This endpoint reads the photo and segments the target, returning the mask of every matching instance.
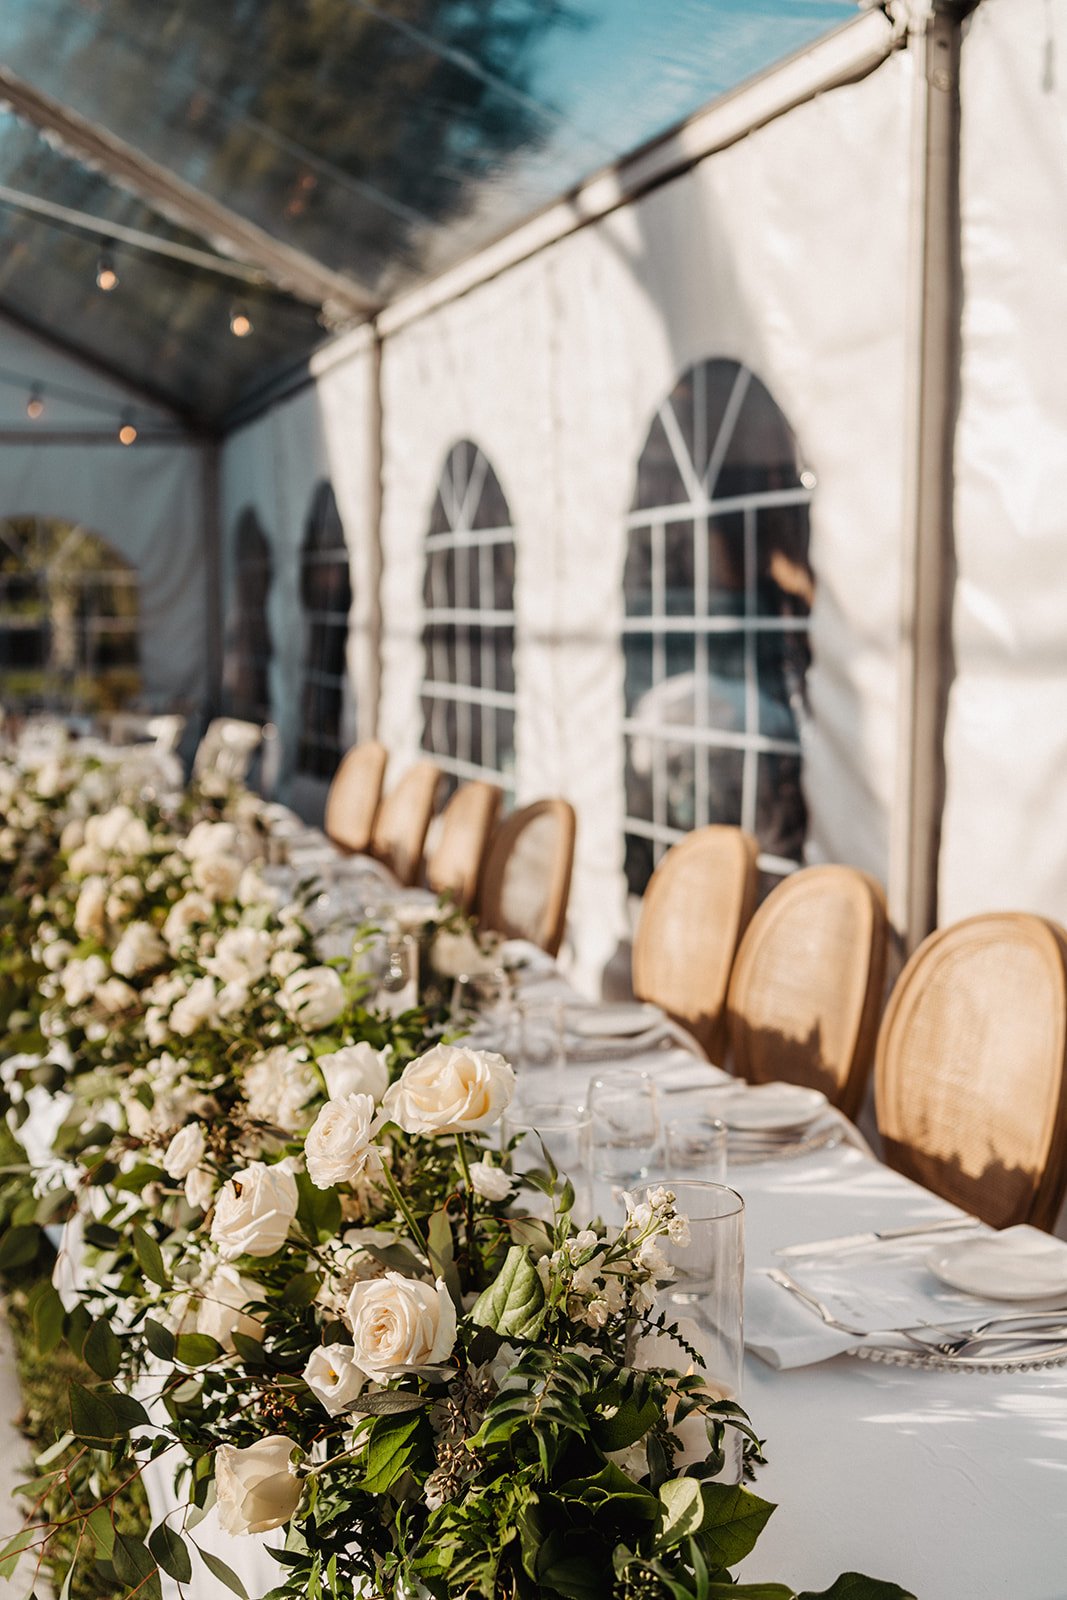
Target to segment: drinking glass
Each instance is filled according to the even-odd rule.
[[[380,980],[376,1002],[377,1008],[388,1015],[398,1015],[418,1005],[419,946],[417,938],[409,933],[398,937],[390,937],[387,942],[387,966]]]
[[[665,1179],[665,1186],[675,1194],[677,1212],[689,1220],[689,1242],[685,1246],[667,1239],[660,1243],[674,1276],[658,1288],[658,1303],[689,1344],[701,1355],[708,1390],[717,1397],[740,1402],[743,1366],[744,1201],[733,1189],[720,1184],[685,1179]],[[726,1462],[719,1476],[722,1481],[740,1482],[742,1473],[742,1437],[736,1429],[727,1426],[724,1444]],[[675,1345],[675,1355],[663,1363],[678,1366],[680,1353]],[[706,1444],[695,1436],[693,1446],[703,1454]]]
[[[725,1183],[727,1173],[727,1127],[721,1120],[708,1114],[697,1113],[686,1117],[674,1117],[664,1122],[662,1171],[673,1175],[716,1183]]]
[[[586,1100],[592,1116],[592,1166],[598,1204],[604,1204],[609,1196],[617,1210],[622,1192],[641,1185],[659,1162],[660,1123],[657,1092],[652,1074],[640,1068],[619,1068],[597,1074],[590,1081]]]
[[[591,1216],[590,1161],[592,1114],[587,1108],[570,1106],[559,1101],[512,1101],[504,1116],[502,1130],[505,1142],[519,1138],[511,1156],[512,1171],[519,1174],[538,1168],[544,1169],[546,1151],[562,1177],[570,1179],[575,1190],[574,1213],[581,1226]],[[540,1206],[535,1191],[525,1191],[523,1200],[535,1213],[549,1208]]]

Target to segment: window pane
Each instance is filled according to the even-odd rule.
[[[702,751],[701,756],[705,771],[707,788],[708,822],[740,826],[742,818],[742,792],[744,751],[712,748]]]
[[[651,530],[646,527],[637,527],[630,530],[624,574],[625,609],[628,616],[649,615],[652,609],[651,553]]]
[[[639,701],[652,686],[652,636],[627,634],[624,639],[625,687],[625,706],[627,716],[634,715]]]
[[[768,853],[794,860],[800,860],[806,833],[807,814],[801,786],[801,759],[799,755],[765,755],[760,756],[757,786],[757,831],[762,849]]]
[[[650,840],[627,833],[625,837],[625,869],[629,892],[634,895],[642,895],[654,870],[653,846]]]
[[[756,641],[756,651],[760,692],[760,732],[776,739],[797,740],[804,713],[804,679],[809,657],[807,635],[786,633],[761,634]]]
[[[665,530],[665,610],[668,615],[694,616],[694,532],[692,523],[668,524]]]
[[[493,573],[493,593],[491,599],[493,609],[500,611],[511,612],[514,608],[515,556],[515,545],[510,539],[493,544],[492,549]]]

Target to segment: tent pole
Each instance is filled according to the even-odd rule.
[[[222,555],[220,531],[220,443],[212,439],[204,442],[202,449],[203,531],[205,563],[207,668],[205,722],[218,715],[221,705],[222,681]]]
[[[902,726],[890,874],[890,909],[893,923],[909,952],[938,924],[938,867],[946,784],[945,743],[948,697],[953,676],[952,613],[956,573],[953,457],[959,389],[962,294],[959,179],[961,26],[977,0],[933,0],[930,14],[919,21],[914,34],[922,66],[920,121],[917,161],[919,253],[918,312],[912,412],[914,444],[909,514],[905,529],[905,567],[902,599],[901,678]]]

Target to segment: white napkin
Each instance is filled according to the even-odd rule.
[[[775,1369],[787,1369],[816,1364],[867,1342],[861,1338],[839,1332],[823,1324],[813,1312],[771,1280],[763,1270],[746,1275],[744,1307],[746,1347]]]

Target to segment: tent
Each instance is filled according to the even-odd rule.
[[[128,0],[95,11],[64,0],[26,0],[0,18],[0,222],[7,246],[0,284],[0,469],[5,515],[65,518],[107,539],[138,572],[144,698],[267,713],[281,731],[281,795],[313,809],[341,747],[375,732],[403,764],[429,750],[453,777],[496,773],[517,801],[560,791],[580,813],[571,925],[576,971],[594,985],[627,939],[633,899],[671,839],[706,820],[741,822],[759,831],[768,881],[804,860],[850,860],[887,882],[895,924],[909,944],[936,922],[1001,905],[1067,918],[1067,852],[1056,779],[1067,762],[1067,690],[1060,641],[1067,366],[1060,355],[1067,135],[1067,0],[894,0],[860,9],[843,0],[429,4],[331,0],[308,6],[176,3],[163,19]]]

